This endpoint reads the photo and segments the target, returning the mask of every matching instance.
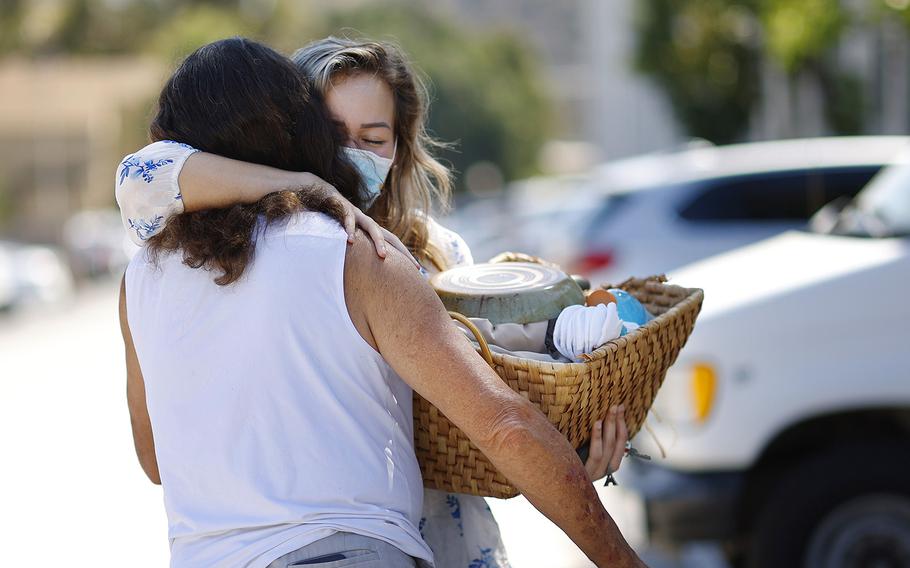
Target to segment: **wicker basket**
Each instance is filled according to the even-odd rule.
[[[594,422],[604,417],[612,405],[625,404],[625,418],[632,437],[640,429],[669,367],[673,364],[692,331],[703,300],[703,291],[665,284],[666,277],[658,276],[645,279],[630,279],[617,286],[604,284],[604,288],[622,288],[638,298],[655,317],[652,321],[626,336],[613,340],[595,351],[585,363],[548,363],[491,352],[483,338],[474,330],[480,346],[479,352],[508,385],[537,406],[576,449],[588,441]],[[519,493],[464,434],[430,403],[415,393],[414,410],[416,452],[426,487],[452,492],[504,498],[514,497]],[[468,319],[453,313],[455,318],[473,328]]]

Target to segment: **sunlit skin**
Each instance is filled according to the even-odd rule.
[[[187,160],[181,173],[179,182],[187,211],[226,206],[236,202],[253,202],[270,192],[297,186],[306,186],[312,183],[312,175],[305,172],[286,172],[265,166],[241,162],[198,151]],[[325,93],[326,103],[333,120],[346,136],[345,145],[373,152],[381,157],[392,158],[395,150],[395,104],[393,92],[386,82],[372,74],[360,73],[335,79]],[[628,435],[621,407],[593,425],[591,434],[590,455],[584,466],[590,479],[599,479],[620,467]],[[349,215],[346,221],[346,229],[353,240],[355,218],[371,237],[382,257],[386,256],[385,238],[400,250],[407,251],[394,236],[382,229],[352,204],[343,200]],[[245,198],[238,198],[238,191],[251,194]]]
[[[346,146],[369,151],[386,158],[392,158],[395,147],[395,133],[394,129],[395,109],[394,97],[390,87],[385,81],[371,74],[361,73],[334,80],[326,91],[326,102],[335,123],[342,128],[347,137]]]
[[[593,426],[589,460],[583,465],[567,442],[527,401],[510,390],[454,328],[435,294],[407,263],[410,256],[392,254],[389,262],[377,262],[374,250],[363,237],[354,238],[353,216],[348,229],[353,246],[346,251],[345,288],[349,314],[359,334],[391,364],[406,382],[446,414],[459,419],[457,423],[504,474],[522,490],[534,506],[575,538],[577,543],[598,566],[642,566],[599,501],[590,482],[619,467],[627,438],[623,409],[615,407]],[[395,105],[392,91],[384,81],[363,72],[334,81],[324,96],[333,119],[346,135],[346,144],[391,159],[395,149]],[[129,407],[137,455],[146,473],[154,483],[160,483],[150,420],[144,398],[144,383],[127,322],[125,286],[121,287],[120,314],[127,354]],[[225,169],[214,166],[224,158],[208,155],[201,161],[201,152],[190,156],[180,176],[180,184],[192,183],[195,197],[197,185],[224,188]],[[306,172],[276,172],[268,180],[275,185],[270,191],[314,182]],[[252,176],[264,167],[229,160],[226,165]],[[192,208],[205,207],[209,194],[200,190]],[[411,318],[400,318],[402,306],[408,306]],[[432,355],[414,359],[414,349]],[[552,477],[552,471],[565,471],[564,476]],[[372,242],[383,241],[383,235],[377,233]]]

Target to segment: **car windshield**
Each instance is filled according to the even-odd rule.
[[[810,222],[811,229],[816,232],[855,236],[879,238],[910,235],[910,150],[900,156],[887,167],[877,174],[861,192],[851,201],[840,199],[828,204],[814,216]]]
[[[910,153],[906,153],[892,165],[887,168],[874,178],[866,188],[857,196],[856,207],[859,211],[880,221],[890,234],[910,235]]]

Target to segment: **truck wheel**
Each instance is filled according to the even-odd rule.
[[[797,465],[783,477],[758,515],[752,536],[747,562],[749,568],[910,568],[910,445],[882,443],[850,446],[828,451]]]

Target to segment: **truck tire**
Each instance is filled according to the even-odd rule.
[[[756,517],[746,561],[748,568],[910,568],[910,443],[872,443],[863,445],[852,445],[826,451],[797,464],[783,476]]]

